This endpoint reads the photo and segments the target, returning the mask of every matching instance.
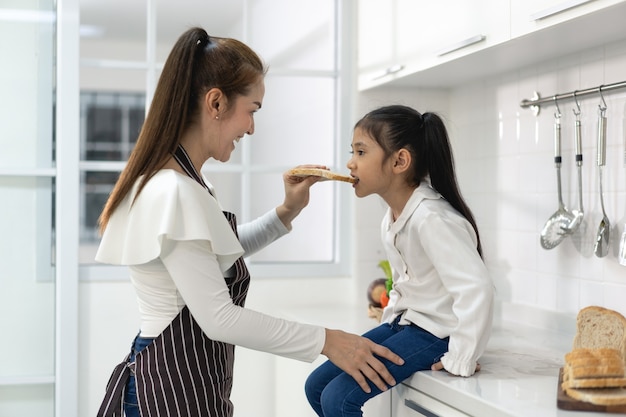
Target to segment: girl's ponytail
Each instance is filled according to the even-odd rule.
[[[450,143],[448,134],[442,119],[436,114],[429,112],[425,112],[422,116],[424,123],[424,145],[422,162],[427,165],[432,186],[460,213],[470,222],[477,236],[477,250],[482,257],[482,247],[477,226],[472,212],[464,200],[461,194],[456,177],[454,159]]]

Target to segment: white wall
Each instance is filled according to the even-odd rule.
[[[530,99],[536,90],[544,97],[626,80],[626,40],[600,48],[581,52],[497,77],[477,81],[444,93],[383,89],[361,95],[361,106],[364,111],[372,107],[393,102],[414,103],[419,111],[439,110],[447,120],[453,143],[460,185],[477,218],[482,235],[485,257],[495,283],[498,299],[554,311],[575,314],[585,305],[600,305],[626,314],[626,268],[617,262],[617,252],[626,217],[626,172],[624,143],[626,110],[626,89],[605,94],[608,122],[607,157],[604,178],[604,196],[606,210],[612,225],[610,254],[603,259],[593,255],[593,243],[601,217],[596,160],[598,94],[581,98],[582,115],[584,223],[580,230],[552,250],[543,250],[539,243],[540,230],[557,207],[553,127],[555,106],[547,105],[536,118],[532,112],[518,105],[524,99]],[[366,238],[356,239],[355,253],[364,254],[355,274],[358,278],[357,291],[361,292],[375,275],[372,258],[381,257],[377,228],[383,211],[376,200],[357,203],[355,215]],[[565,204],[569,209],[577,206],[577,179],[574,158],[574,101],[561,102],[562,124],[563,190]]]

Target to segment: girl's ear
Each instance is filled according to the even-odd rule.
[[[210,118],[219,118],[222,113],[224,113],[226,106],[225,101],[225,97],[222,91],[218,88],[212,88],[205,94],[204,105],[205,109],[209,114]]]
[[[395,173],[402,173],[406,171],[410,168],[411,164],[411,154],[407,149],[403,148],[396,152],[396,153],[393,165],[393,169]]]

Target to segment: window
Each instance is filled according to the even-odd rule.
[[[134,145],[144,120],[145,110],[145,95],[141,93],[84,91],[80,94],[81,112],[80,118],[81,134],[81,160],[86,162],[91,161],[118,162],[127,160]],[[81,244],[80,259],[81,263],[89,263],[93,261],[99,240],[97,221],[101,211],[119,175],[119,171],[91,170],[81,171],[81,209],[80,234]]]
[[[193,13],[188,12],[185,0],[174,7],[167,2],[147,3],[148,13],[140,10],[137,19],[145,19],[148,32],[119,30],[114,37],[105,30],[102,37],[86,38],[81,41],[81,247],[82,278],[87,279],[110,276],[126,280],[125,271],[116,276],[106,267],[93,262],[99,240],[96,223],[102,207],[133,145],[151,97],[158,71],[178,36],[191,25],[205,26],[212,35],[236,37],[249,44],[269,65],[263,109],[255,117],[256,127],[254,136],[243,138],[227,164],[210,160],[203,168],[203,172],[216,189],[218,199],[224,208],[235,213],[240,223],[254,219],[282,202],[283,194],[282,173],[295,165],[317,163],[339,170],[345,170],[348,146],[339,146],[341,133],[347,123],[338,115],[345,114],[346,104],[338,99],[347,97],[340,90],[338,56],[338,3],[334,0],[311,0],[295,2],[288,0],[244,0],[230,3],[223,11],[231,16],[227,27],[206,26],[203,18],[194,23],[189,16],[211,16],[210,5],[203,6],[193,2]],[[296,220],[291,233],[248,259],[248,264],[254,276],[317,276],[346,274],[348,267],[347,249],[348,214],[342,207],[350,196],[350,188],[332,182],[314,185],[309,205]],[[83,9],[81,16],[83,25],[99,27],[101,14]],[[154,58],[139,62],[135,59],[144,56]]]
[[[52,279],[55,271],[52,265],[51,235],[52,207],[55,172],[53,154],[54,108],[55,94],[54,69],[55,61],[55,9],[53,0],[0,2],[0,37],[2,45],[2,64],[0,70],[0,160],[0,232],[2,238],[0,245],[0,330],[3,342],[0,348],[0,416],[11,415],[53,417],[56,404],[55,391],[60,392],[55,365],[55,349],[63,343],[57,344],[59,328],[55,324],[55,294],[59,287]]]

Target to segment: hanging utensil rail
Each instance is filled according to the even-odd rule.
[[[520,102],[520,107],[525,108],[531,108],[536,116],[538,115],[542,104],[561,102],[567,99],[581,98],[583,96],[593,94],[597,94],[600,92],[604,93],[615,90],[626,88],[626,81],[603,85],[597,87],[580,90],[576,90],[571,92],[559,94],[548,97],[540,97],[539,92],[534,92],[534,95],[532,99],[525,99]]]

